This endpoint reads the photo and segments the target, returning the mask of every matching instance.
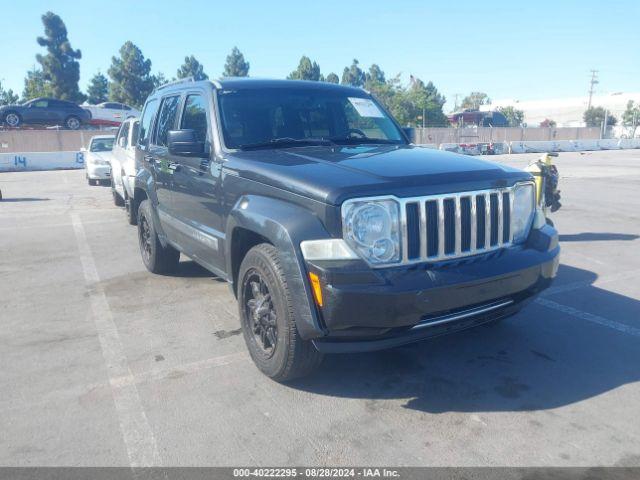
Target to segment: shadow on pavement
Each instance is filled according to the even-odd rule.
[[[559,241],[564,242],[596,241],[610,241],[614,240],[631,241],[640,238],[639,235],[632,234],[610,233],[583,232],[585,233],[573,234],[563,234],[559,235]]]
[[[223,282],[225,281],[198,264],[191,260],[186,261],[181,261],[177,272],[171,273],[171,277],[196,278],[203,278],[210,277],[216,281]]]
[[[502,322],[391,350],[362,354],[329,355],[315,375],[290,383],[290,387],[319,394],[345,398],[402,401],[406,408],[432,413],[546,410],[579,402],[640,379],[640,371],[635,366],[640,360],[640,342],[637,337],[586,321],[532,302],[522,312]],[[562,265],[555,286],[582,281],[586,287],[552,296],[554,302],[579,304],[581,299],[597,295],[598,305],[610,312],[625,311],[630,319],[635,318],[631,312],[640,311],[640,301],[592,286],[597,276],[592,272]],[[381,403],[368,403],[372,411],[386,407]],[[616,316],[616,321],[624,321],[623,317]]]

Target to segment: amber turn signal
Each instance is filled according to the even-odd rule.
[[[310,272],[309,276],[311,283],[314,299],[318,306],[321,307],[323,306],[323,302],[322,291],[321,287],[320,280],[317,274]]]

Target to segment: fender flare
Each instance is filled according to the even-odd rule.
[[[287,279],[289,289],[294,299],[293,306],[296,316],[298,330],[303,339],[317,338],[326,335],[327,331],[316,308],[307,276],[306,265],[300,249],[300,242],[304,240],[326,238],[331,237],[320,220],[312,211],[301,206],[278,199],[253,195],[245,195],[239,198],[227,219],[226,228],[225,256],[226,270],[233,282],[234,268],[232,254],[233,237],[235,229],[242,228],[264,237],[276,247],[279,253],[281,264]]]
[[[154,225],[160,241],[163,247],[167,247],[167,238],[161,224],[157,210],[158,201],[154,186],[155,181],[153,175],[145,168],[141,168],[136,175],[134,189],[134,206],[136,213],[142,200],[135,194],[139,190],[144,191],[147,199],[150,200],[152,206],[151,210],[153,218]]]

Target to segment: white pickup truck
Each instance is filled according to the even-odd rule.
[[[136,118],[129,118],[123,122],[117,134],[112,153],[111,168],[112,181],[111,182],[113,198],[116,206],[125,206],[128,218],[130,224],[135,225],[136,221],[135,215],[131,214],[130,200],[134,195],[134,188],[136,171],[135,158],[135,148],[137,140],[139,120]]]

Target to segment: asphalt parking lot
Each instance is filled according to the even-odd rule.
[[[0,174],[0,185],[5,199],[0,205],[0,466],[252,465],[537,466],[640,465],[640,150],[561,154],[558,160],[564,208],[552,216],[561,234],[562,262],[556,284],[524,311],[506,322],[384,352],[327,357],[317,374],[289,385],[276,384],[259,373],[248,357],[239,328],[235,301],[227,285],[183,257],[179,277],[155,276],[145,271],[139,255],[135,228],[126,224],[124,212],[113,206],[109,187],[88,187],[82,170]],[[498,161],[522,167],[533,155],[495,156]]]

